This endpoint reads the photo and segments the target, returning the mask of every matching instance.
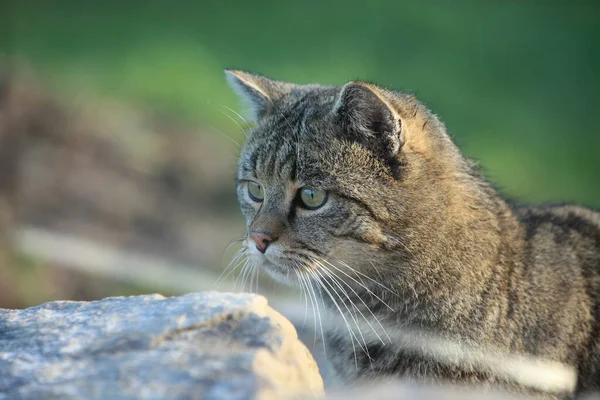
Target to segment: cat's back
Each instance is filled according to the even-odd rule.
[[[521,208],[516,211],[524,229],[524,245],[523,258],[525,273],[529,278],[530,288],[553,288],[554,293],[549,293],[559,304],[562,300],[561,293],[575,295],[578,290],[596,304],[596,312],[600,313],[599,305],[600,301],[600,213],[576,205],[560,205],[556,206],[541,206]],[[600,320],[600,314],[595,316]]]
[[[550,354],[554,353],[557,358],[577,365],[579,375],[578,384],[580,389],[600,389],[600,213],[582,207],[570,205],[560,206],[543,206],[523,208],[515,210],[525,229],[524,273],[526,278],[524,292],[529,294],[528,303],[534,305],[535,312],[530,312],[529,324],[525,327],[526,337],[531,335],[557,339],[556,344],[549,340],[542,341]]]
[[[598,263],[600,255],[600,212],[574,205],[557,205],[555,206],[547,206],[525,207],[517,210],[518,217],[524,224],[526,231],[526,239],[530,245],[535,245],[532,250],[554,253],[560,252],[564,255],[570,254],[578,256],[576,261],[580,264],[599,267]]]

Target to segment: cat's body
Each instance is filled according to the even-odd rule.
[[[344,325],[328,329],[326,340],[330,360],[341,377],[349,382],[392,375],[405,378],[441,382],[494,384],[498,382],[518,390],[529,390],[498,371],[482,355],[503,357],[507,355],[534,357],[569,365],[577,369],[577,393],[600,388],[600,214],[574,206],[517,208],[505,202],[452,143],[439,119],[413,97],[356,81],[341,88],[295,85],[272,81],[260,76],[235,71],[228,73],[231,81],[253,105],[257,124],[241,152],[238,194],[247,222],[246,252],[278,279],[297,284],[315,297],[319,292]],[[458,351],[444,342],[466,347]]]
[[[368,349],[372,362],[364,352],[358,352],[361,369],[353,368],[354,358],[350,337],[342,330],[335,330],[328,338],[330,360],[346,380],[370,379],[391,373],[401,376],[422,378],[430,382],[450,381],[468,383],[479,383],[487,381],[506,381],[504,371],[497,371],[498,356],[487,363],[467,362],[453,354],[445,355],[443,350],[429,350],[427,342],[411,345],[413,327],[423,330],[417,336],[433,332],[433,340],[444,339],[457,340],[502,353],[534,356],[544,360],[555,360],[577,368],[579,390],[597,389],[600,382],[600,316],[599,269],[600,217],[595,212],[572,206],[513,209],[514,217],[499,223],[497,256],[490,259],[485,271],[472,269],[462,276],[440,273],[430,284],[425,276],[421,285],[412,280],[402,300],[380,294],[396,311],[392,313],[388,311],[375,313],[387,329],[393,332],[394,326],[401,332],[391,339],[396,343],[403,335],[408,343],[399,346],[383,345],[369,333]],[[361,294],[372,310],[382,311],[381,303],[363,290]],[[456,236],[453,245],[459,246],[460,236]],[[442,268],[450,268],[447,264],[437,264]],[[359,307],[362,302],[353,299]],[[428,293],[429,284],[434,288]]]

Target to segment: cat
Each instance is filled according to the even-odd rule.
[[[315,306],[321,297],[334,318],[324,338],[328,356],[339,377],[349,383],[394,376],[415,381],[502,387],[522,393],[540,392],[563,397],[599,389],[600,383],[600,213],[572,205],[521,207],[505,201],[481,175],[473,162],[462,155],[438,118],[413,96],[361,81],[352,81],[341,87],[293,84],[242,71],[226,70],[227,80],[248,107],[253,126],[241,151],[237,176],[237,198],[247,222],[242,254],[277,280],[304,289]],[[535,387],[519,381],[523,374],[500,371],[511,363],[506,355],[514,356],[533,368],[537,358],[576,370],[576,381],[552,389],[553,378]],[[487,364],[488,356],[499,360],[496,367]]]

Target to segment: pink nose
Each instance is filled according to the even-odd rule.
[[[268,234],[260,232],[252,232],[249,234],[250,238],[255,242],[256,247],[260,252],[264,254],[268,246],[274,239]]]

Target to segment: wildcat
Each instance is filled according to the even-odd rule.
[[[428,382],[448,382],[503,387],[527,393],[539,392],[562,396],[594,390],[600,386],[600,214],[573,205],[521,207],[506,202],[480,174],[473,163],[461,155],[438,118],[413,96],[355,80],[339,87],[292,84],[241,71],[226,70],[229,83],[248,105],[255,125],[241,151],[237,179],[237,196],[247,223],[243,254],[279,281],[302,287],[316,306],[320,297],[338,319],[326,332],[327,353],[336,371],[346,383],[392,376]],[[498,372],[484,362],[488,354],[504,355],[538,358],[574,368],[578,378],[570,386],[554,388],[544,384],[532,388]]]

